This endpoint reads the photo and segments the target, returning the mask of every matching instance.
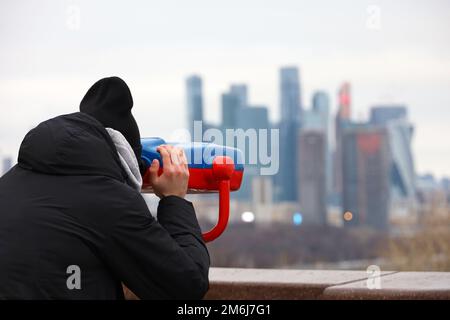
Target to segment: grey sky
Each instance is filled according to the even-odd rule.
[[[184,80],[192,72],[203,76],[207,121],[219,122],[220,94],[233,82],[246,82],[250,87],[251,103],[268,105],[273,120],[278,119],[278,70],[280,66],[294,64],[300,66],[304,105],[309,106],[312,91],[323,88],[331,95],[334,112],[336,90],[342,81],[350,80],[353,90],[353,116],[358,119],[365,119],[369,106],[380,103],[403,103],[409,106],[410,118],[416,126],[414,149],[419,172],[430,171],[439,175],[450,175],[450,125],[450,0],[373,1],[353,0],[334,1],[242,0],[213,1],[209,0],[167,1],[10,1],[0,3],[0,153],[15,155],[25,132],[41,121],[58,114],[76,111],[80,100],[90,85],[101,77],[112,75],[122,76],[131,87],[135,102],[135,113],[143,135],[169,136],[174,130],[185,125]],[[371,28],[370,7],[380,8],[379,28]],[[80,9],[80,29],[75,28],[73,16]]]

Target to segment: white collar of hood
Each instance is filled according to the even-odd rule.
[[[135,154],[132,148],[124,136],[118,131],[111,128],[106,128],[106,129],[112,140],[117,150],[120,161],[122,166],[126,172],[131,183],[133,188],[140,192],[142,185],[142,177],[140,173],[138,162],[136,158]]]

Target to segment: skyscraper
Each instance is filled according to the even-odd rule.
[[[416,193],[416,187],[415,185],[416,175],[412,150],[413,125],[407,120],[407,108],[404,106],[395,106],[378,106],[371,108],[371,115],[370,120],[371,124],[385,128],[388,132],[390,144],[390,151],[392,155],[391,180],[391,185],[392,197],[395,199],[403,199],[414,200]]]
[[[364,124],[360,124],[344,129],[342,133],[343,169],[343,211],[352,213],[344,215],[346,221],[346,225],[364,225],[369,226],[381,230],[388,228],[388,215],[390,200],[389,186],[391,158],[389,147],[388,135],[385,129]]]
[[[252,179],[252,209],[256,216],[255,222],[265,224],[273,222],[272,205],[273,197],[272,178],[265,176],[254,176]]]
[[[340,203],[342,200],[343,183],[342,172],[342,138],[343,130],[351,124],[351,91],[349,82],[344,82],[341,86],[338,92],[338,110],[336,115],[335,126],[335,134],[334,171],[334,178],[333,185],[334,193]]]
[[[340,119],[349,120],[351,117],[351,93],[350,84],[346,81],[345,84],[344,82],[339,90],[338,97],[339,101],[338,118]]]
[[[248,106],[248,90],[247,85],[243,84],[232,84],[230,87],[230,93],[236,96],[238,100],[240,107],[244,107]]]
[[[269,126],[268,111],[267,106],[255,105],[253,106],[249,106],[248,108],[244,108],[239,111],[240,112],[239,116],[237,120],[237,127],[245,130],[250,129],[267,129]]]
[[[387,123],[393,120],[402,119],[407,119],[407,109],[405,106],[397,105],[390,105],[388,106],[375,106],[371,108],[370,115],[370,122],[375,125],[387,125]]]
[[[221,102],[222,104],[222,128],[226,129],[231,128],[237,128],[238,124],[238,118],[240,117],[240,113],[241,109],[248,106],[248,102],[247,91],[248,93],[247,85],[243,84],[234,84],[230,86],[229,92],[225,92],[222,96]]]
[[[202,80],[198,75],[194,75],[187,78],[186,82],[187,96],[186,95],[187,100],[188,128],[191,135],[191,140],[201,141],[201,137],[194,137],[194,121],[203,121],[203,107],[202,84]]]
[[[281,118],[282,122],[289,122],[294,121],[298,123],[300,119],[301,109],[301,97],[300,93],[299,72],[297,67],[284,67],[280,69],[280,94],[281,114]]]
[[[239,114],[240,104],[239,97],[231,92],[222,94],[221,100],[222,108],[222,125],[223,129],[232,129],[237,128],[237,122]]]
[[[327,93],[323,91],[317,91],[313,94],[312,103],[312,107],[315,112],[323,114],[329,114],[330,110],[330,108],[329,97]]]
[[[300,135],[299,146],[299,180],[300,206],[304,222],[308,224],[325,225],[327,220],[326,205],[326,151],[325,144],[326,142],[325,131],[312,129],[302,129]]]
[[[325,159],[325,171],[326,183],[327,197],[332,193],[332,171],[332,151],[331,146],[332,136],[330,118],[330,106],[329,97],[327,93],[323,91],[318,91],[314,93],[312,100],[312,110],[320,115],[321,123],[321,127],[324,131],[325,135],[325,148],[326,152]]]
[[[279,172],[275,178],[277,187],[276,192],[276,199],[279,201],[292,201],[294,202],[298,200],[298,186],[297,182],[298,176],[298,154],[297,150],[298,146],[297,138],[300,125],[301,110],[300,88],[298,70],[296,67],[285,67],[280,69],[280,96],[281,118],[279,125],[280,135],[280,167]]]
[[[239,112],[239,116],[237,119],[237,128],[244,130],[249,137],[245,137],[245,151],[244,155],[245,163],[245,177],[242,182],[240,190],[235,194],[239,199],[246,200],[250,200],[252,193],[252,184],[253,178],[259,176],[259,172],[260,166],[258,162],[258,155],[253,153],[257,151],[251,148],[251,143],[255,144],[255,139],[251,139],[252,132],[258,135],[258,129],[269,129],[268,109],[264,106],[248,106],[250,107],[241,108]],[[237,143],[234,147],[241,147]],[[268,150],[270,150],[270,146],[268,146]]]

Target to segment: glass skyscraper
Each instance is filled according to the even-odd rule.
[[[188,129],[190,133],[192,141],[201,141],[201,137],[197,137],[194,140],[194,121],[203,121],[203,106],[202,83],[202,78],[196,75],[194,75],[187,78],[186,83],[186,87],[187,97],[186,95],[187,103],[188,124]]]
[[[370,124],[385,128],[388,132],[391,152],[392,156],[391,179],[391,189],[393,198],[396,199],[402,198],[411,200],[415,197],[416,191],[415,181],[416,177],[414,162],[412,151],[413,125],[407,120],[407,107],[394,105],[395,106],[378,106],[371,108]]]
[[[306,129],[302,128],[299,141],[299,187],[301,211],[303,215],[304,221],[307,224],[326,225],[327,221],[326,196],[326,169],[325,165],[326,159],[326,150],[325,146],[326,140],[325,135],[325,131],[321,129]]]
[[[280,160],[279,173],[275,176],[276,188],[276,201],[289,201],[296,202],[298,199],[298,143],[297,141],[300,124],[301,111],[302,111],[298,68],[294,67],[285,67],[280,69],[280,96],[281,118],[279,125],[280,135]]]
[[[248,106],[248,90],[247,85],[243,84],[232,84],[230,87],[230,93],[237,97],[240,107],[244,107]]]
[[[401,119],[407,119],[407,108],[404,106],[394,105],[392,106],[375,106],[371,108],[370,113],[370,122],[375,125],[380,125],[384,126],[385,125],[392,120]]]
[[[340,204],[342,203],[343,184],[342,160],[343,162],[342,147],[342,136],[344,129],[351,125],[351,87],[348,82],[344,82],[339,89],[338,94],[338,108],[335,120],[335,142],[333,182],[333,194],[336,202]]]
[[[280,93],[281,115],[281,122],[287,122],[294,121],[297,123],[299,122],[301,113],[301,97],[300,93],[299,72],[297,67],[285,67],[280,69]]]
[[[326,185],[327,197],[332,193],[332,155],[331,144],[332,136],[330,118],[330,104],[329,97],[327,93],[323,91],[318,91],[313,94],[312,103],[312,111],[320,116],[320,128],[324,130],[324,134],[325,142],[324,140],[325,154],[325,167]]]
[[[221,100],[222,112],[222,129],[233,129],[238,127],[238,119],[241,115],[240,113],[242,109],[248,106],[247,85],[243,84],[234,84],[230,86],[229,91],[222,94]]]
[[[237,124],[236,128],[243,130],[251,135],[250,131],[253,131],[257,135],[260,129],[268,129],[270,128],[268,116],[268,109],[264,106],[248,106],[239,110],[239,115],[237,118]],[[258,162],[257,154],[250,147],[250,143],[254,143],[256,141],[250,142],[249,138],[245,138],[245,152],[244,156],[245,162],[244,166],[245,168],[245,175],[240,189],[236,194],[236,198],[243,200],[250,200],[252,193],[252,183],[254,178],[260,176],[260,166]],[[235,147],[242,148],[239,144],[233,146]],[[270,141],[268,141],[269,145],[267,147],[270,151]],[[250,162],[256,159],[256,163],[252,163]]]
[[[342,163],[343,175],[343,212],[350,212],[352,219],[346,219],[345,224],[351,226],[358,226],[363,225],[372,227],[381,230],[388,228],[388,220],[390,200],[389,177],[391,158],[389,146],[388,135],[385,129],[367,124],[355,124],[350,127],[345,128],[342,132],[342,153],[343,159]]]

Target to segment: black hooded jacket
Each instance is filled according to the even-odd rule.
[[[100,122],[89,115],[80,112],[54,118],[42,123],[28,133],[22,142],[17,165],[0,178],[0,299],[123,299],[122,282],[139,297],[145,299],[193,299],[202,298],[208,289],[209,256],[191,203],[175,196],[163,197],[158,206],[158,222],[152,217],[142,196],[128,185],[115,148],[108,134]],[[78,273],[80,282],[78,287],[73,284]]]

